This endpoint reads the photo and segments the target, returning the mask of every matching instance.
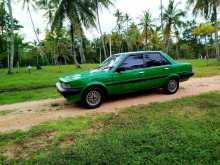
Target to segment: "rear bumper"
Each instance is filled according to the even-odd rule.
[[[180,76],[180,80],[183,81],[187,80],[195,74],[192,72],[187,72],[185,73],[181,73]]]
[[[60,82],[58,82],[57,84],[56,82],[56,87],[58,92],[60,93],[65,97],[76,95],[77,95],[81,93],[81,89],[79,88],[70,88],[66,89],[68,88],[63,88]]]

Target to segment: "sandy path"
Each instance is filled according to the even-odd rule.
[[[47,121],[56,120],[61,118],[81,116],[91,114],[115,112],[119,111],[119,109],[135,105],[142,104],[148,104],[154,102],[161,102],[178,98],[189,96],[198,95],[206,92],[220,90],[220,76],[214,76],[216,77],[200,78],[193,78],[186,82],[181,83],[179,92],[174,95],[165,95],[159,91],[160,92],[147,92],[143,94],[135,94],[131,96],[121,96],[112,100],[106,102],[99,108],[95,110],[87,110],[83,109],[76,105],[67,104],[63,98],[42,100],[38,101],[26,102],[0,106],[0,111],[6,111],[10,113],[0,116],[0,132],[19,130],[26,130],[33,126]]]

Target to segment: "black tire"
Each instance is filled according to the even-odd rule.
[[[179,87],[179,80],[176,78],[170,78],[164,88],[166,94],[174,94],[178,91]]]
[[[89,88],[84,92],[82,100],[83,105],[87,108],[92,109],[98,108],[102,103],[103,101],[104,96],[104,92],[98,87],[92,87],[90,88]]]

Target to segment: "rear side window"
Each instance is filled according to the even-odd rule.
[[[147,67],[161,66],[165,65],[169,65],[171,63],[159,53],[147,53],[145,54],[144,55],[144,66]]]
[[[122,64],[121,67],[125,69],[126,70],[131,70],[141,68],[145,65],[144,64],[143,55],[133,55],[129,56]]]

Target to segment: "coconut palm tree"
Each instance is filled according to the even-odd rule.
[[[142,34],[145,39],[145,45],[147,49],[149,48],[148,43],[150,35],[150,34],[153,30],[153,21],[151,15],[149,11],[145,11],[142,19],[141,20],[140,24],[139,25],[141,26],[142,30]]]
[[[109,0],[92,0],[95,5],[95,10],[97,19],[98,27],[101,38],[103,50],[104,50],[104,54],[105,58],[107,58],[107,54],[105,44],[104,38],[101,26],[100,18],[99,9],[103,7],[108,9],[110,5],[114,4]]]
[[[126,37],[125,35],[127,47],[127,51],[129,51],[128,48],[129,43],[128,42],[128,29],[132,20],[128,14],[129,13],[125,13],[124,18],[124,19],[126,26],[125,24],[126,28],[125,31],[126,35],[125,33]]]
[[[49,19],[48,24],[50,26],[51,26],[55,12],[55,11],[59,4],[59,0],[40,0],[36,2],[36,5],[41,9],[45,11],[45,12],[44,16],[48,18]],[[85,63],[86,61],[83,48],[82,41],[83,43],[82,39],[82,35],[84,34],[82,29],[83,28],[79,27],[79,35],[81,38],[81,44],[79,45],[80,47],[80,53],[81,63]],[[56,41],[59,42],[59,41],[60,40]],[[56,56],[55,53],[54,56]]]
[[[48,25],[51,26],[53,19],[55,11],[55,10],[58,6],[59,2],[59,0],[39,0],[35,2],[36,4],[40,9],[45,11],[44,15],[47,19],[48,17]]]
[[[218,17],[217,17],[219,13],[217,12],[219,11],[218,9],[220,6],[220,0],[188,0],[188,4],[191,5],[193,5],[193,14],[196,15],[199,13],[202,15],[207,19],[211,18],[211,21],[215,27],[215,42],[216,56],[220,61],[220,54],[218,40],[218,25],[217,23]]]
[[[34,31],[37,42],[40,43],[39,37],[36,29],[35,24],[33,20],[33,18],[31,12],[31,6],[34,10],[35,8],[35,3],[31,0],[23,0],[23,8],[27,8],[28,13],[30,18],[33,30]]]
[[[170,0],[168,6],[163,15],[163,19],[165,23],[164,36],[165,43],[166,47],[166,51],[169,52],[171,42],[171,38],[172,30],[178,31],[177,30],[177,28],[181,26],[182,26],[183,22],[181,20],[182,17],[185,16],[185,12],[180,9],[177,8],[177,5],[174,0]]]
[[[160,0],[160,8],[161,12],[160,15],[161,19],[160,17],[161,21],[161,29],[163,32],[163,25],[164,27],[163,22],[163,0]]]
[[[122,42],[123,37],[122,33],[124,21],[124,17],[122,12],[118,9],[117,9],[115,13],[114,14],[115,18],[116,16],[116,30],[121,39],[119,42],[121,44],[119,45],[120,47],[119,51],[121,52],[122,50],[123,45],[122,47],[123,40]]]
[[[9,10],[10,24],[9,32],[10,42],[10,46],[9,59],[8,74],[11,74],[13,69],[14,57],[14,44],[15,40],[14,31],[14,20],[12,12],[11,0],[7,0],[8,12]]]
[[[77,60],[76,48],[74,42],[75,37],[75,33],[79,28],[83,29],[83,27],[87,28],[90,26],[95,26],[95,22],[94,5],[91,1],[73,0],[61,0],[55,13],[54,20],[53,18],[52,28],[51,26],[52,31],[56,28],[61,28],[63,25],[63,23],[66,18],[69,20],[70,24],[71,45],[71,52],[76,66],[79,67],[80,67],[79,63]]]

